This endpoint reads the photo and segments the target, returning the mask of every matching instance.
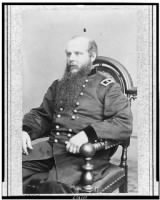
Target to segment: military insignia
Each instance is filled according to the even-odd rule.
[[[103,80],[102,80],[100,84],[104,85],[105,86],[109,85],[109,84],[114,82],[115,81],[111,78],[107,78]]]

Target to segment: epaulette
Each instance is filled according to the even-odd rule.
[[[110,78],[107,78],[103,80],[100,82],[101,85],[106,86],[110,84],[110,83],[114,83],[115,82],[114,79]]]

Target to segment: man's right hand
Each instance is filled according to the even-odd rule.
[[[22,149],[24,154],[28,155],[29,153],[28,154],[28,149],[32,150],[33,148],[31,143],[31,139],[28,133],[24,131],[22,133]]]

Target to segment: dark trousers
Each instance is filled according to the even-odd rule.
[[[84,161],[83,157],[79,154],[71,154],[67,152],[64,147],[60,143],[55,144],[54,153],[54,157],[50,158],[51,154],[49,154],[49,149],[52,153],[52,147],[48,143],[42,144],[44,143],[40,143],[34,146],[34,151],[30,152],[29,156],[24,156],[22,164],[23,168],[22,172],[23,174],[23,194],[54,194],[69,193],[73,193],[78,192],[77,185],[81,184],[82,166],[84,165]],[[110,152],[102,151],[97,152],[92,161],[92,164],[94,164],[94,177],[95,181],[105,176],[105,172],[108,166]],[[41,159],[43,158],[47,158],[47,155],[49,159]],[[54,160],[56,160],[56,166]],[[55,150],[58,149],[58,151]]]
[[[68,186],[64,184],[57,181],[56,167],[55,166],[54,159],[52,158],[44,160],[40,160],[24,161],[22,164],[23,170],[22,168],[23,182],[23,193],[26,194],[54,194],[69,193],[73,193],[72,189]]]

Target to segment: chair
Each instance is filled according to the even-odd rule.
[[[81,186],[77,186],[77,192],[88,193],[110,193],[119,188],[120,193],[128,193],[128,177],[127,154],[127,149],[131,140],[129,139],[126,141],[112,141],[107,140],[103,141],[93,144],[85,144],[81,147],[80,152],[83,156],[85,160],[85,165],[81,167],[83,168],[82,181],[83,184]],[[130,75],[123,65],[118,62],[115,59],[99,56],[94,63],[96,69],[108,77],[112,77],[117,82],[120,84],[122,91],[127,97],[129,101],[136,99],[137,95],[137,88],[133,86],[133,82]],[[122,152],[119,166],[111,163],[110,164],[107,175],[102,179],[94,183],[93,171],[94,167],[91,163],[91,161],[96,152],[104,149],[108,150],[108,149],[112,150],[110,156],[114,154],[118,147],[118,146],[122,146]]]

